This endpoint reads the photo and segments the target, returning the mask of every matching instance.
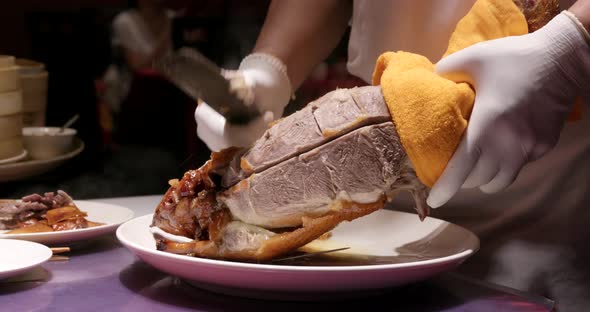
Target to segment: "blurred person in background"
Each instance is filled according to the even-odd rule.
[[[403,50],[423,55],[436,64],[439,72],[461,72],[475,82],[476,93],[488,95],[486,103],[476,99],[466,136],[471,139],[459,147],[441,179],[445,182],[434,186],[428,203],[435,207],[447,205],[433,212],[434,216],[465,226],[476,233],[482,241],[481,248],[460,270],[478,278],[543,295],[556,300],[560,311],[584,311],[590,304],[590,250],[587,246],[590,236],[590,197],[588,193],[590,185],[590,116],[587,96],[582,120],[565,125],[561,114],[577,95],[587,95],[586,81],[590,73],[590,68],[585,68],[590,52],[581,22],[587,29],[590,25],[590,0],[580,0],[574,5],[562,2],[561,9],[570,8],[577,21],[562,12],[544,27],[530,34],[475,44],[440,61],[457,22],[469,11],[475,1],[396,1],[283,0],[271,2],[265,22],[252,53],[243,59],[237,72],[253,91],[255,104],[265,115],[245,126],[228,124],[223,117],[204,103],[194,111],[199,135],[214,151],[231,146],[247,146],[261,135],[270,120],[280,118],[293,93],[320,62],[334,49],[350,23],[351,31],[348,48],[348,71],[369,83],[378,56],[383,52]],[[405,195],[394,200],[392,208],[412,210],[412,201]],[[523,150],[522,142],[532,142],[531,150]],[[499,111],[509,118],[492,118]],[[475,158],[470,153],[474,150],[483,152]],[[449,201],[462,184],[464,188]],[[512,146],[506,147],[505,142],[513,142]],[[482,134],[472,138],[471,133]]]
[[[167,2],[160,0],[137,0],[127,9],[119,13],[112,22],[112,38],[114,61],[104,78],[106,89],[105,99],[112,108],[113,124],[113,143],[115,147],[121,145],[131,145],[157,148],[170,153],[180,159],[185,158],[185,147],[186,123],[176,117],[185,115],[187,97],[152,68],[153,61],[173,50],[172,31],[175,12],[167,6]]]
[[[115,133],[120,127],[118,118],[121,112],[123,103],[134,98],[130,94],[134,80],[153,75],[151,68],[152,62],[157,58],[172,50],[172,23],[174,16],[174,12],[166,8],[164,0],[138,0],[130,2],[129,8],[116,15],[112,23],[112,36],[111,40],[113,55],[113,61],[105,73],[103,79],[105,87],[104,100],[108,105],[111,111],[112,123]]]
[[[119,13],[114,19],[113,24],[114,45],[121,49],[122,54],[126,64],[131,71],[138,71],[149,68],[154,60],[168,52],[172,49],[171,31],[174,12],[168,9],[164,6],[165,1],[161,0],[137,0],[135,4],[132,4],[132,8]]]

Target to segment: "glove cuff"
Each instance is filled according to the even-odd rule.
[[[566,16],[572,20],[579,31],[584,37],[585,40],[589,47],[590,47],[590,34],[586,28],[584,26],[574,14],[566,10],[565,10],[561,12]]]
[[[287,66],[278,58],[270,54],[258,52],[247,55],[240,63],[239,69],[246,69],[254,67],[265,66],[265,65],[270,66],[276,71],[281,72],[288,81],[287,74]]]
[[[548,51],[553,57],[556,62],[559,63],[563,73],[567,78],[575,87],[578,93],[590,84],[590,36],[586,30],[572,13],[567,11],[563,11],[552,19],[549,23],[538,31],[545,34],[549,47]]]
[[[262,113],[269,111],[273,113],[275,119],[282,116],[283,110],[290,100],[292,93],[292,89],[290,81],[287,74],[287,66],[278,58],[272,55],[265,53],[254,53],[245,57],[240,64],[239,69],[243,74],[248,83],[255,89],[255,104]]]

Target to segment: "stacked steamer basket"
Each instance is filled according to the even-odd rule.
[[[8,56],[0,55],[0,161],[17,157],[23,154],[22,130],[23,126],[22,103],[22,96],[18,71],[14,57]]]
[[[23,105],[23,121],[25,127],[38,126],[45,126],[45,117],[47,97],[48,74],[43,63],[37,62],[32,60],[17,58],[16,63],[19,69],[19,78],[22,91]]]

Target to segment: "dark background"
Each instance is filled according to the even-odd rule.
[[[49,74],[46,126],[59,126],[76,113],[81,116],[74,126],[85,144],[85,150],[78,156],[55,170],[21,181],[0,182],[0,198],[19,198],[30,193],[52,191],[63,189],[76,198],[88,198],[158,194],[166,192],[168,179],[181,177],[186,170],[198,167],[209,158],[210,152],[204,143],[198,139],[193,114],[196,104],[161,77],[150,75],[135,77],[128,95],[116,120],[101,108],[101,97],[104,87],[103,75],[108,66],[120,58],[111,47],[111,23],[116,14],[130,7],[128,1],[21,0],[11,1],[0,12],[0,53],[34,60],[44,63]],[[180,13],[173,21],[172,35],[174,48],[192,44],[219,65],[228,68],[236,68],[241,59],[251,51],[265,16],[269,1],[248,1],[240,0],[212,1],[168,0],[166,6]],[[340,45],[326,61],[322,70],[310,77],[296,93],[296,99],[287,107],[287,114],[297,110],[310,101],[337,87],[348,87],[360,82],[347,74],[345,68],[347,35]],[[183,41],[183,31],[196,29],[206,34],[198,44]]]

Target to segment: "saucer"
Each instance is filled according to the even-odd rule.
[[[25,158],[28,154],[26,150],[24,148],[23,150],[19,155],[12,157],[0,160],[0,165],[5,164],[16,162]]]

